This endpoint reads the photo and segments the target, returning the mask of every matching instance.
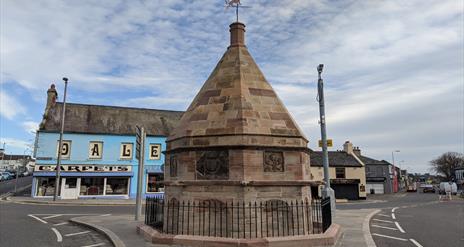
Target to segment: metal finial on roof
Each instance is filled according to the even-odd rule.
[[[238,22],[238,19],[239,7],[242,8],[251,8],[250,6],[246,6],[242,5],[240,0],[225,0],[225,10],[226,10],[230,7],[234,7],[236,11],[236,22]]]

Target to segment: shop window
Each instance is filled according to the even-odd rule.
[[[37,180],[37,190],[36,196],[54,196],[55,190],[55,182],[57,180],[53,177],[38,177]]]
[[[336,178],[338,178],[342,179],[346,178],[345,173],[345,168],[336,168]]]
[[[161,157],[161,144],[150,144],[149,147],[149,159],[152,160],[159,160]]]
[[[164,175],[162,174],[157,174],[151,173],[153,174],[147,174],[147,193],[159,192],[163,192],[164,190],[164,185],[161,183],[159,182],[162,182],[164,178]]]
[[[127,178],[122,178],[112,177],[108,177],[106,183],[106,195],[127,195],[128,193],[128,187],[129,179]]]
[[[71,146],[71,141],[69,140],[63,140],[62,142],[61,155],[61,159],[68,159],[70,158]],[[57,141],[57,145],[56,154],[58,157],[59,141]]]
[[[100,159],[102,158],[103,146],[103,142],[91,141],[89,144],[89,158],[92,159]]]
[[[80,195],[103,195],[104,189],[104,178],[100,177],[82,177],[81,180]]]

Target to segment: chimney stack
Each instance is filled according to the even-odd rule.
[[[361,151],[359,147],[354,147],[353,150],[354,154],[359,157],[361,156]]]
[[[48,109],[53,106],[55,105],[56,101],[58,95],[54,84],[51,84],[50,88],[47,91],[47,98],[46,109]]]
[[[347,154],[352,154],[353,152],[353,145],[350,141],[346,141],[343,146],[344,150]]]
[[[229,26],[230,28],[230,45],[229,47],[241,46],[245,46],[245,25],[242,23],[238,22],[234,22]]]

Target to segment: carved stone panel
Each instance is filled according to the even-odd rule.
[[[170,167],[169,165],[170,175],[172,177],[177,177],[177,171],[178,163],[177,156],[173,155],[171,156],[170,157]]]
[[[229,161],[228,150],[221,150],[219,151],[201,151],[197,152],[196,175],[197,179],[209,180],[218,179],[229,179]]]
[[[264,172],[284,172],[284,163],[283,152],[269,151],[265,151],[264,154]]]

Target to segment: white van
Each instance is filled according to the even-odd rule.
[[[454,195],[458,194],[457,193],[457,187],[456,183],[452,182],[442,182],[440,183],[439,194],[445,194],[449,192],[450,193]]]

